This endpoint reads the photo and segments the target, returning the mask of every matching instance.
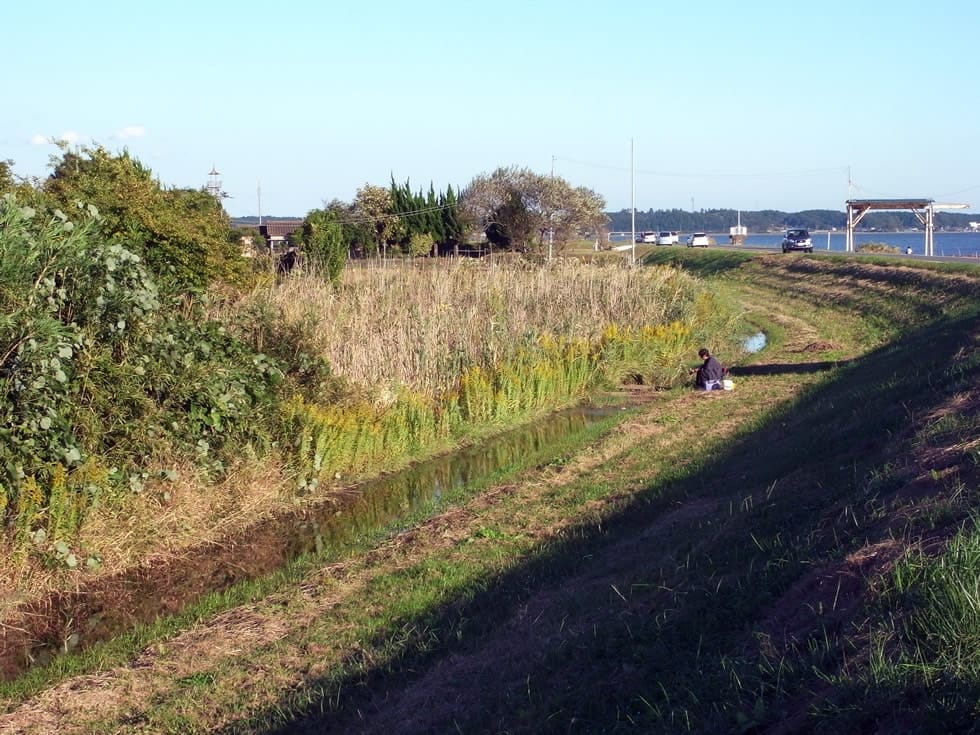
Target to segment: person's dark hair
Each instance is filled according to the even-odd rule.
[[[709,356],[709,350],[705,348],[701,348],[698,353],[699,357],[703,358]]]

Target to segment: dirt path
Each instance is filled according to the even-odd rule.
[[[536,514],[532,523],[514,518],[514,507],[541,507],[575,483],[627,479],[617,494],[592,503],[585,511],[601,519],[604,505],[622,504],[627,496],[652,483],[634,459],[638,446],[659,453],[677,453],[693,442],[722,442],[736,427],[751,420],[803,389],[814,375],[738,379],[735,393],[715,396],[699,394],[647,395],[645,408],[630,421],[558,469],[546,468],[530,474],[519,483],[497,487],[392,539],[367,554],[320,569],[297,586],[247,606],[230,610],[146,650],[126,665],[65,680],[0,715],[0,733],[130,733],[158,731],[148,708],[167,709],[172,723],[190,723],[188,730],[232,728],[238,718],[269,705],[268,692],[292,690],[353,656],[367,655],[347,633],[354,627],[360,599],[367,598],[374,581],[395,571],[411,569],[434,557],[450,558],[461,545],[478,538],[487,527],[528,537],[541,546],[557,540],[582,519]],[[498,682],[501,697],[520,697],[521,673],[534,669],[532,664],[602,624],[605,615],[623,620],[644,613],[630,599],[629,586],[637,568],[665,562],[665,537],[687,532],[726,510],[707,498],[692,498],[652,518],[635,532],[609,544],[581,570],[533,590],[523,605],[472,647],[432,664],[421,674],[365,697],[358,713],[306,723],[311,732],[428,732],[449,730],[457,713],[472,711],[482,693],[473,682]],[[768,316],[781,322],[789,338],[780,348],[765,352],[762,364],[821,360],[819,328],[792,313],[773,314],[769,303]],[[315,626],[334,630],[333,644],[312,646],[303,632]],[[726,401],[723,419],[707,425],[699,419],[709,402]],[[198,701],[193,695],[194,682],[214,683],[216,675],[223,680]],[[610,601],[572,613],[574,598]]]

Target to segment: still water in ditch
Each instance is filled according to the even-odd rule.
[[[24,627],[8,627],[0,652],[0,678],[9,678],[64,651],[77,650],[163,616],[175,614],[210,592],[220,592],[239,582],[268,575],[303,554],[322,553],[324,559],[338,558],[360,538],[394,528],[424,507],[436,507],[444,496],[490,480],[495,473],[532,462],[553,462],[561,442],[574,437],[595,424],[622,413],[625,407],[583,405],[557,412],[524,427],[508,431],[452,453],[426,460],[405,469],[329,495],[324,501],[286,516],[268,519],[214,545],[176,561],[147,565],[109,580],[102,579],[69,592],[60,592],[23,609]]]
[[[397,473],[369,481],[333,498],[297,530],[292,540],[291,556],[319,550],[326,546],[341,546],[360,535],[394,524],[422,506],[436,504],[447,494],[487,480],[495,473],[524,462],[528,456],[542,455],[542,462],[549,461],[548,448],[602,420],[622,412],[622,407],[579,406],[556,413],[531,425],[502,434],[461,450],[423,462]]]
[[[743,348],[746,352],[753,353],[757,353],[766,347],[767,341],[766,333],[760,331],[741,340]]]

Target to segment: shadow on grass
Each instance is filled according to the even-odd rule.
[[[924,416],[980,377],[977,364],[951,371],[964,342],[980,332],[980,318],[974,313],[912,332],[866,356],[843,365],[833,379],[808,391],[798,404],[769,417],[761,427],[666,473],[638,494],[615,517],[581,525],[542,547],[519,568],[487,580],[452,603],[392,623],[385,635],[398,641],[398,654],[383,666],[374,666],[370,651],[354,655],[345,674],[305,682],[269,711],[248,722],[250,731],[289,733],[370,732],[525,732],[529,733],[673,731],[757,732],[787,716],[787,703],[828,686],[822,672],[837,672],[848,654],[843,636],[860,622],[811,609],[815,629],[801,632],[799,647],[783,653],[776,667],[753,641],[754,626],[790,588],[815,567],[874,541],[876,504],[867,479],[896,455],[896,437],[909,436],[910,416]],[[651,531],[671,510],[700,500],[716,510],[687,523]],[[527,648],[501,649],[500,629],[518,625],[532,629]],[[610,555],[629,569],[607,578],[593,564]],[[826,370],[826,363],[821,367],[786,365],[784,369]]]
[[[732,366],[729,370],[729,374],[733,376],[770,376],[788,374],[810,374],[828,371],[836,368],[848,366],[853,360],[843,360],[839,361],[826,361],[802,363],[774,363],[739,366]]]

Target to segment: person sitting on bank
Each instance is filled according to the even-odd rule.
[[[712,356],[707,348],[700,348],[698,355],[703,361],[702,366],[696,369],[696,387],[701,390],[723,390],[723,385],[722,381],[726,371],[722,365],[716,358]]]

